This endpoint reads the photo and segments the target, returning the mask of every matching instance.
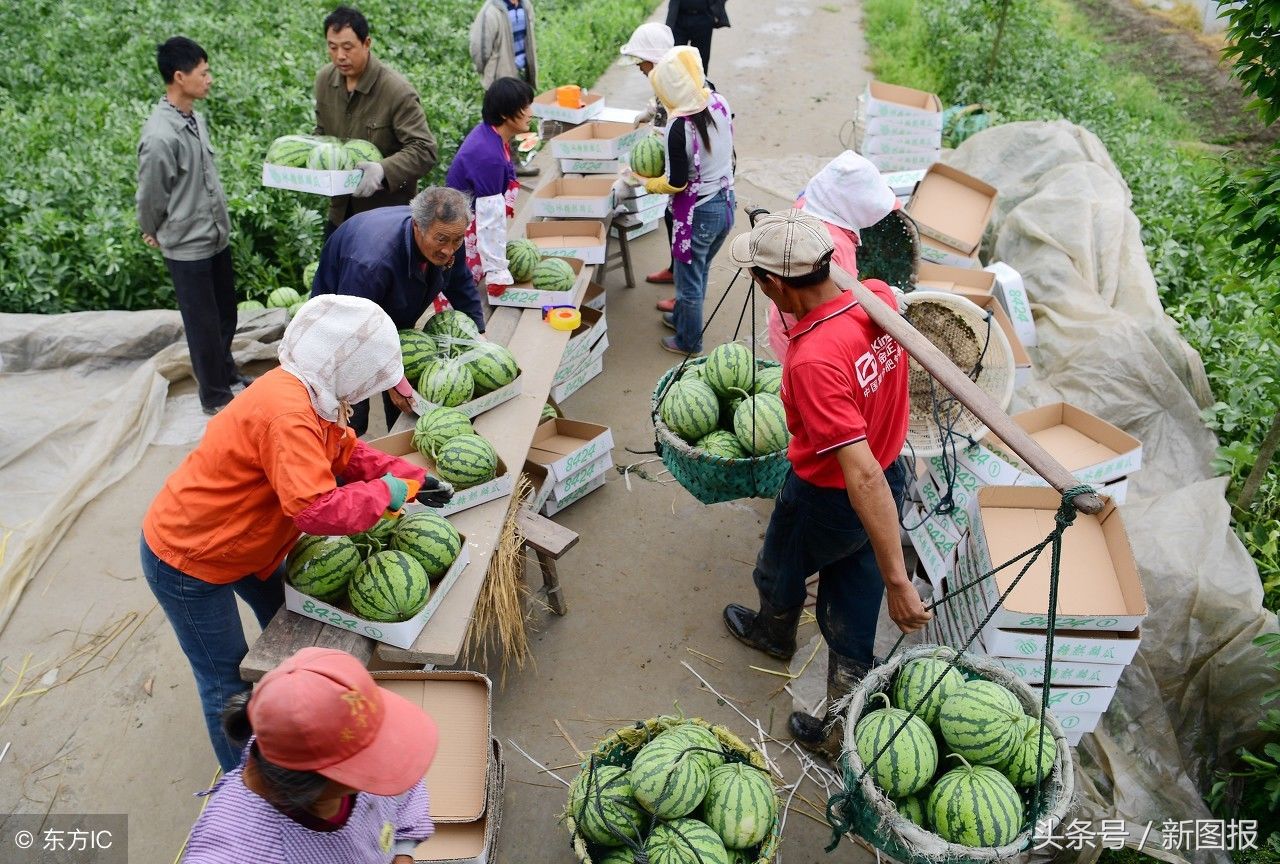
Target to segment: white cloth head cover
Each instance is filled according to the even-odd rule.
[[[279,351],[281,367],[304,383],[317,414],[329,421],[344,424],[352,405],[397,385],[404,376],[398,331],[389,316],[373,301],[360,297],[337,295],[320,295],[307,301],[288,324]]]
[[[809,182],[804,194],[803,211],[827,222],[857,233],[859,229],[872,226],[887,216],[893,209],[896,199],[893,191],[872,163],[859,154],[846,150],[821,169]]]
[[[656,63],[670,50],[674,47],[674,39],[672,31],[666,24],[655,22],[648,22],[637,27],[625,45],[620,48],[621,59],[619,65],[629,65],[644,61]]]
[[[667,52],[657,63],[648,76],[654,91],[671,117],[686,117],[699,113],[708,106],[711,91],[706,86],[701,57],[696,48],[686,45],[676,47]]]

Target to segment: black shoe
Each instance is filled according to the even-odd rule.
[[[205,415],[214,416],[227,407],[230,403],[226,403],[219,406],[202,406],[202,410]]]
[[[730,604],[723,609],[723,619],[729,632],[741,642],[778,660],[789,661],[796,651],[796,632],[803,606],[787,610],[776,610],[763,601],[759,612],[737,604]]]
[[[248,375],[241,373],[236,374],[230,382],[231,386],[236,386],[247,387],[256,380],[256,376]]]

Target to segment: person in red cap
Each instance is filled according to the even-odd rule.
[[[359,442],[347,424],[352,404],[388,389],[407,390],[395,324],[374,302],[363,298],[324,294],[307,302],[287,326],[279,352],[281,366],[259,377],[209,423],[204,438],[168,478],[144,517],[140,550],[144,576],[173,627],[193,670],[212,744],[224,772],[236,766],[240,758],[222,731],[221,712],[231,697],[249,688],[238,675],[247,647],[235,600],[237,595],[248,604],[264,628],[283,603],[282,563],[302,532],[314,535],[350,535],[368,530],[385,514],[413,499],[434,507],[448,502],[453,488],[413,465]]]
[[[226,734],[241,746],[241,760],[205,794],[212,796],[192,829],[182,861],[193,864],[413,864],[415,847],[434,833],[424,778],[437,750],[438,732],[432,717],[406,699],[379,687],[357,658],[337,649],[304,648],[263,677],[254,691],[234,696],[223,716]]]

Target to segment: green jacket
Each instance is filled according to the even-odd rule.
[[[340,196],[332,199],[328,219],[337,226],[352,215],[379,207],[408,204],[417,191],[418,181],[429,173],[438,161],[437,143],[429,127],[417,92],[404,76],[383,65],[372,53],[355,89],[348,94],[343,75],[331,64],[324,65],[315,80],[316,134],[333,135],[343,139],[360,138],[372,142],[383,153],[384,189],[367,198]]]

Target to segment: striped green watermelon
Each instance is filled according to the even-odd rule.
[[[371,528],[363,532],[350,536],[360,552],[362,559],[366,559],[371,555],[389,548],[390,537],[395,527],[394,520],[389,518],[380,518]]]
[[[293,288],[289,287],[279,287],[270,292],[267,299],[267,306],[273,308],[287,308],[297,303],[303,299],[299,292]]]
[[[531,240],[522,238],[508,242],[505,251],[508,264],[508,269],[513,279],[518,283],[531,282],[535,270],[542,257],[539,247]]]
[[[736,849],[727,849],[728,860],[728,864],[757,864],[758,856],[754,850]]]
[[[691,813],[702,802],[708,788],[709,776],[705,761],[689,749],[688,741],[676,736],[668,736],[664,733],[643,746],[636,755],[630,768],[629,777],[635,798],[649,812],[661,819],[674,819]]]
[[[361,557],[354,542],[346,536],[321,536],[303,535],[287,556],[286,574],[288,582],[299,591],[330,604],[343,596],[351,577],[361,562]]]
[[[661,403],[659,411],[662,420],[672,432],[689,442],[696,442],[715,429],[719,418],[719,403],[713,390],[701,380],[686,380],[682,378],[670,386]]]
[[[648,814],[634,799],[626,768],[609,765],[589,765],[582,770],[570,786],[566,811],[576,822],[577,829],[588,841],[608,847],[621,846],[628,840],[637,841],[648,822]]]
[[[455,360],[434,359],[427,362],[418,381],[417,389],[424,399],[436,405],[455,407],[470,400],[474,393],[474,381],[471,373],[466,365]]]
[[[1038,719],[1025,716],[1019,724],[1019,737],[1008,760],[998,767],[1015,787],[1029,788],[1050,776],[1056,759],[1056,744],[1049,729],[1043,726]]]
[[[748,455],[735,435],[731,432],[721,429],[716,429],[697,441],[694,447],[715,456],[728,459],[737,459],[744,458]]]
[[[479,336],[479,330],[475,322],[466,314],[457,310],[449,309],[429,317],[424,325],[424,331],[436,338],[438,351],[444,356],[455,356],[469,349],[471,345]]]
[[[291,319],[296,316],[305,304],[307,300],[299,300],[299,301],[289,306],[287,310],[288,317]]]
[[[790,437],[786,424],[785,410],[780,397],[764,393],[743,400],[734,414],[734,433],[746,451],[758,455],[776,452],[786,448]]]
[[[711,771],[707,793],[702,805],[702,812],[705,823],[720,836],[726,847],[738,849],[749,848],[762,842],[772,829],[778,814],[777,798],[770,778],[765,771],[744,763],[728,763]]]
[[[958,754],[951,754],[965,762],[963,766],[949,771],[937,780],[929,796],[926,808],[931,829],[944,839],[954,843],[975,847],[990,847],[1010,844],[1022,829],[1023,805],[1016,789],[998,770],[982,765],[972,766]]]
[[[656,136],[647,136],[639,141],[633,146],[629,158],[629,163],[632,171],[639,176],[647,178],[659,177],[665,175],[665,148],[662,140]]]
[[[867,767],[874,782],[891,798],[899,798],[913,794],[924,788],[932,778],[938,767],[938,750],[933,734],[925,722],[903,710],[890,707],[887,694],[875,693],[868,702],[878,698],[884,701],[886,707],[866,713],[855,726],[854,739],[858,756]],[[881,755],[880,751],[896,732],[895,737]]]
[[[928,829],[928,825],[925,802],[920,795],[912,795],[896,800],[894,803],[900,815],[909,821],[921,827]]]
[[[568,262],[561,258],[550,257],[542,259],[535,267],[532,277],[532,286],[535,290],[546,291],[564,292],[572,289],[575,279],[574,271]]]
[[[691,364],[686,365],[680,380],[704,380],[705,367],[705,363],[698,363],[697,365]]]
[[[374,553],[359,566],[349,582],[349,598],[353,612],[366,620],[384,622],[398,622],[410,619],[426,605],[430,594],[430,583],[425,568],[414,558],[405,552],[390,550]]]
[[[461,489],[483,483],[495,478],[498,467],[498,457],[492,445],[481,436],[474,434],[455,436],[438,449],[435,460],[439,476]]]
[[[943,702],[938,719],[939,729],[949,748],[970,762],[982,765],[996,765],[1007,761],[1019,739],[1023,711],[1015,696],[999,684],[979,679],[966,682]]]
[[[458,532],[447,520],[433,513],[418,512],[407,515],[398,520],[390,539],[390,548],[410,555],[421,564],[431,581],[443,577],[460,553],[462,540]]]
[[[313,170],[342,171],[351,169],[353,164],[347,151],[339,144],[323,142],[316,145],[312,150],[307,159],[306,168]]]
[[[302,281],[303,286],[308,292],[313,288],[315,276],[318,270],[319,262],[315,260],[304,267]]]
[[[269,164],[291,167],[306,167],[308,159],[317,142],[312,136],[298,135],[287,135],[276,138],[269,147],[264,160]]]
[[[718,835],[704,823],[692,818],[679,818],[656,825],[645,842],[644,850],[650,864],[729,864],[728,853]]]
[[[445,442],[460,435],[475,434],[474,428],[466,415],[456,409],[441,406],[429,410],[417,419],[412,440],[413,446],[418,452],[434,461],[436,453]]]
[[[342,146],[352,168],[358,162],[381,162],[384,156],[375,145],[365,139],[350,139],[343,142]]]
[[[614,847],[608,849],[601,857],[593,859],[597,864],[635,864],[635,854],[630,848],[624,847]]]
[[[520,373],[519,366],[512,352],[505,347],[491,342],[481,341],[466,352],[466,365],[471,373],[474,383],[476,395],[482,395],[499,389],[511,383]]]
[[[767,393],[780,396],[782,377],[782,366],[766,366],[757,369],[756,378],[753,393]]]
[[[238,311],[245,311],[260,310],[266,308],[262,302],[251,300],[244,300],[237,304]]]
[[[937,728],[939,712],[944,701],[964,684],[964,679],[958,670],[949,666],[948,659],[956,653],[947,647],[938,647],[931,657],[921,657],[907,662],[898,671],[891,690],[892,703],[897,708],[913,712],[933,728]],[[920,704],[926,693],[941,678],[924,703]]]
[[[539,420],[544,421],[551,419],[555,419],[561,416],[555,406],[548,402],[542,407]]]
[[[752,388],[755,361],[748,347],[739,342],[730,342],[718,346],[711,351],[703,365],[703,378],[721,398],[729,398],[746,395]]]
[[[690,721],[669,728],[662,734],[682,739],[705,764],[709,772],[723,765],[725,760],[722,747],[715,733],[707,726]]]
[[[409,328],[400,330],[399,335],[404,373],[410,382],[418,382],[427,363],[436,357],[437,351],[436,343],[433,337],[423,331]]]

